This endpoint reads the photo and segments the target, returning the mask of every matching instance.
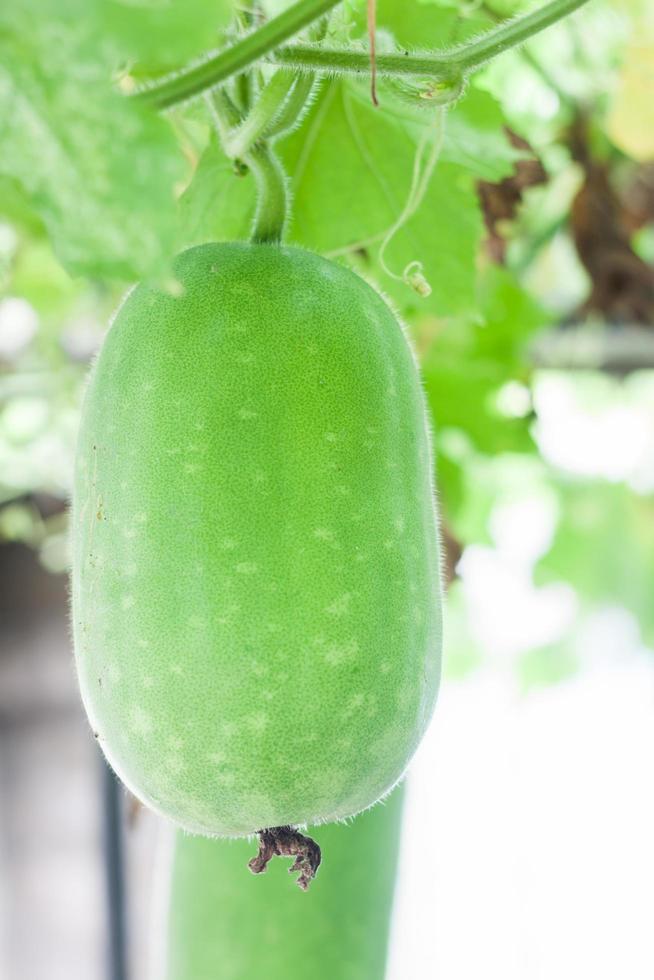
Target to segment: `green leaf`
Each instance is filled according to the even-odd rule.
[[[529,432],[530,418],[513,418],[502,414],[496,404],[496,393],[505,382],[528,376],[527,339],[548,321],[545,313],[504,268],[488,266],[480,278],[480,318],[437,325],[423,357],[423,374],[429,403],[439,429],[453,428],[462,431],[476,451],[489,455],[505,452],[529,452],[535,447]]]
[[[442,159],[457,163],[480,179],[493,182],[499,181],[513,172],[515,162],[525,156],[509,143],[504,128],[504,117],[499,103],[487,92],[477,88],[473,84],[460,101],[449,111]]]
[[[573,642],[562,639],[555,644],[526,651],[519,658],[517,664],[517,671],[520,682],[525,690],[556,684],[573,677],[580,669],[581,663]]]
[[[292,239],[333,257],[364,249],[371,261],[370,272],[404,310],[416,305],[417,298],[409,286],[397,283],[375,264],[379,246],[403,210],[409,191],[417,147],[423,129],[398,113],[375,109],[370,102],[368,90],[350,81],[326,84],[300,129],[283,146],[283,156],[291,177],[294,205]],[[481,234],[481,221],[471,176],[461,168],[445,162],[438,166],[419,210],[394,237],[387,250],[386,262],[399,276],[410,262],[420,261],[434,292],[428,301],[421,301],[420,310],[449,314],[474,308],[475,286],[474,260]]]
[[[250,174],[239,174],[234,165],[224,154],[216,137],[212,136],[200,159],[192,181],[180,199],[181,247],[212,241],[226,241],[244,239],[248,237],[254,211],[255,194],[254,181]]]
[[[654,498],[639,497],[625,485],[596,481],[577,481],[561,484],[561,517],[551,548],[536,568],[536,584],[562,580],[570,582],[585,600],[593,604],[623,605],[639,620],[645,642],[654,643],[654,609],[652,605],[652,583],[654,579]]]
[[[70,0],[53,13],[49,3],[28,3],[0,13],[0,172],[18,181],[46,226],[58,256],[71,272],[128,279],[160,271],[174,244],[176,229],[173,186],[183,177],[184,164],[168,124],[116,92],[110,83],[111,55],[107,41],[92,34],[93,22],[80,0]]]
[[[474,352],[478,356],[502,366],[505,379],[517,371],[528,359],[526,344],[536,331],[551,323],[552,317],[519,283],[509,271],[502,267],[491,265],[486,268],[480,279],[480,305],[484,324],[474,333]]]
[[[131,58],[146,64],[149,70],[159,71],[179,65],[186,60],[218,45],[221,32],[228,24],[232,16],[234,4],[228,0],[141,0],[96,0],[88,5],[87,12],[97,16],[99,26],[115,40],[116,46],[124,58]]]

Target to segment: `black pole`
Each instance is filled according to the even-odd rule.
[[[117,779],[103,758],[101,758],[103,837],[103,859],[107,907],[107,935],[108,941],[107,980],[127,980],[126,929],[126,897],[121,809],[120,787]]]

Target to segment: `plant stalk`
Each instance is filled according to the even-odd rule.
[[[301,0],[264,24],[256,30],[235,42],[232,46],[185,70],[147,85],[133,96],[140,101],[157,109],[164,109],[189,99],[213,87],[264,57],[271,51],[336,6],[339,0]]]
[[[251,236],[251,241],[259,243],[275,243],[281,241],[285,229],[289,204],[286,178],[280,161],[266,140],[261,139],[239,158],[253,173],[257,186],[257,204]],[[223,146],[228,145],[231,133],[242,123],[239,112],[224,87],[206,96],[207,102],[220,139]]]
[[[394,54],[378,54],[376,60],[377,74],[389,76],[426,76],[433,80],[447,80],[462,76],[476,69],[503,52],[523,42],[585,4],[589,0],[552,0],[548,4],[530,13],[499,23],[481,36],[447,50],[412,54],[406,52]],[[277,64],[320,72],[353,73],[369,72],[370,68],[370,55],[365,49],[330,48],[319,45],[298,43],[281,46],[269,58]]]
[[[281,113],[293,89],[296,79],[296,74],[285,69],[279,69],[268,82],[246,117],[226,138],[224,148],[228,156],[240,158],[260,139],[265,135],[267,129]]]
[[[268,58],[278,64],[311,71],[335,73],[366,72],[370,70],[370,56],[366,50],[327,48],[313,44],[284,44],[288,39],[336,5],[339,0],[302,0],[233,45],[200,64],[151,84],[134,96],[156,108],[163,109],[183,101],[217,85],[257,60]],[[581,7],[589,0],[550,0],[537,10],[500,23],[481,36],[450,49],[432,53],[414,54],[409,53],[378,55],[376,60],[378,74],[394,76],[408,75],[426,77],[433,81],[450,81],[461,77],[478,68],[494,57],[526,40]]]

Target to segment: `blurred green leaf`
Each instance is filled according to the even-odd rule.
[[[255,191],[253,177],[248,174],[237,173],[233,163],[226,157],[214,135],[210,140],[200,159],[192,181],[179,200],[181,230],[180,234],[182,246],[197,244],[207,241],[227,241],[247,238],[254,211]]]
[[[99,27],[113,38],[117,49],[124,59],[130,58],[146,64],[149,70],[159,71],[180,65],[188,59],[216,47],[220,39],[220,33],[230,22],[236,3],[228,0],[135,0],[92,0],[87,6],[88,12],[97,17]]]
[[[111,45],[107,39],[93,33],[92,9],[80,0],[67,0],[55,8],[51,3],[31,0],[17,7],[3,7],[0,16],[0,172],[19,183],[46,226],[60,259],[72,272],[128,279],[160,271],[174,244],[176,229],[173,189],[186,169],[168,124],[117,93],[111,85]]]
[[[519,679],[525,689],[529,689],[559,683],[575,675],[578,671],[581,665],[580,661],[575,652],[574,643],[561,640],[556,644],[527,651],[520,656],[517,663],[517,671]]]
[[[397,284],[375,264],[380,243],[403,210],[407,198],[421,127],[399,114],[373,108],[366,88],[351,82],[331,82],[325,85],[303,125],[284,145],[284,158],[292,177],[295,212],[291,235],[296,241],[329,255],[342,255],[349,251],[364,250],[373,262],[370,270],[381,285],[403,307],[415,305],[417,297],[405,283]],[[461,168],[445,163],[438,166],[418,213],[395,235],[386,252],[387,265],[399,275],[410,262],[421,261],[434,293],[420,308],[448,314],[473,309],[475,292],[474,258],[481,234],[481,223],[471,177]]]
[[[561,517],[552,546],[536,568],[536,582],[569,581],[588,603],[621,605],[632,613],[640,624],[645,642],[654,644],[654,605],[652,601],[652,584],[654,580],[654,498],[637,496],[625,484],[600,481],[572,481],[561,484]]]

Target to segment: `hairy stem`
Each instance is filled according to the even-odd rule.
[[[524,15],[499,23],[495,28],[463,45],[453,51],[458,68],[465,72],[477,68],[506,50],[522,43],[531,37],[584,5],[589,0],[551,0],[543,6]]]
[[[269,127],[281,113],[293,89],[296,78],[294,73],[285,69],[279,69],[268,82],[260,94],[256,102],[243,122],[232,131],[225,140],[224,149],[229,157],[242,157],[264,134]]]
[[[334,7],[340,0],[301,0],[264,24],[259,28],[235,42],[232,46],[185,70],[148,85],[133,97],[158,109],[164,109],[184,101],[213,87],[260,59]]]
[[[264,134],[267,138],[274,137],[287,132],[293,128],[299,120],[312,92],[315,81],[312,73],[304,72],[296,77],[295,84],[281,110],[269,123],[265,130]]]
[[[286,177],[280,160],[266,141],[261,141],[242,158],[253,172],[257,186],[257,204],[251,238],[252,242],[265,243],[276,243],[282,240],[285,228],[289,204]]]
[[[157,108],[166,108],[211,88],[258,60],[268,57],[278,64],[312,71],[333,73],[368,72],[370,67],[369,54],[365,50],[329,48],[314,44],[283,44],[293,35],[337,4],[338,0],[301,0],[281,14],[230,47],[198,65],[150,85],[134,96]],[[436,81],[457,79],[481,66],[494,57],[519,44],[581,7],[589,0],[550,0],[538,9],[499,24],[480,36],[448,50],[419,54],[408,53],[379,55],[376,60],[377,74],[393,76],[412,75]]]
[[[449,80],[469,73],[503,52],[519,44],[585,4],[589,0],[552,0],[536,11],[500,23],[479,37],[447,50],[414,54],[404,53],[378,55],[376,59],[377,74],[390,76],[421,76],[436,80]],[[318,45],[297,43],[283,46],[274,51],[270,58],[277,64],[320,72],[357,73],[369,71],[370,59],[367,51],[344,48],[330,48]]]
[[[262,243],[273,243],[281,241],[286,224],[289,202],[285,175],[279,159],[265,140],[260,140],[239,158],[253,173],[257,186],[257,204],[251,236],[252,241]],[[223,147],[229,143],[230,135],[241,124],[241,118],[238,110],[225,89],[218,89],[206,97],[211,114]]]

